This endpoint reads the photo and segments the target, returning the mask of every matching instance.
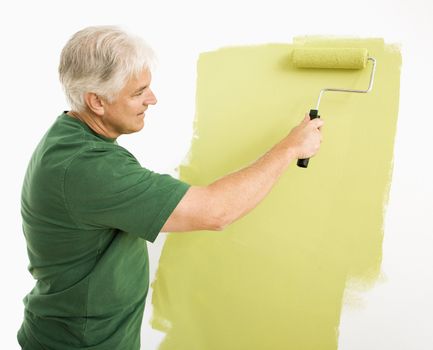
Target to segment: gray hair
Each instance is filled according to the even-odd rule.
[[[129,34],[114,26],[95,26],[86,28],[74,34],[62,50],[59,67],[59,77],[72,110],[80,112],[85,110],[86,106],[83,95],[88,92],[92,92],[104,98],[109,102],[113,102],[130,77],[136,76],[144,69],[152,70],[155,62],[155,55],[152,49],[140,38]]]

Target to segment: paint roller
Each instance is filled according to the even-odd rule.
[[[292,61],[295,67],[300,68],[341,69],[364,69],[370,60],[371,64],[371,69],[369,87],[365,90],[359,90],[336,88],[325,88],[321,90],[318,99],[317,104],[315,109],[311,109],[309,113],[310,119],[320,118],[318,112],[320,103],[322,96],[325,92],[367,93],[371,91],[373,84],[376,67],[376,60],[368,55],[367,49],[359,48],[297,48],[292,51]],[[297,166],[304,168],[308,168],[309,158],[305,159],[298,159]]]

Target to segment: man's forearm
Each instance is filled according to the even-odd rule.
[[[212,209],[219,211],[216,215],[222,222],[222,228],[235,221],[249,212],[260,203],[269,192],[287,167],[296,158],[294,148],[286,146],[287,140],[283,140],[265,154],[249,166],[234,173],[229,174],[207,186],[212,200]]]

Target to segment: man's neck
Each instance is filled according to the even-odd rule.
[[[114,135],[108,131],[101,120],[98,116],[91,113],[85,112],[80,112],[70,111],[66,114],[73,118],[77,119],[84,123],[94,132],[107,138],[114,139],[115,139],[120,135]]]

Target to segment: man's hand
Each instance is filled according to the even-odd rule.
[[[286,143],[285,146],[289,150],[294,151],[294,158],[301,159],[310,158],[315,155],[318,151],[322,140],[321,129],[324,123],[323,119],[318,118],[311,120],[308,114],[306,114],[304,119],[299,125],[292,129],[286,138],[282,142]]]

